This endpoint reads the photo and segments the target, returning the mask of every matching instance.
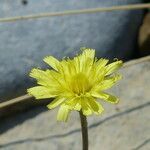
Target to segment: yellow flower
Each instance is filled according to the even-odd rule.
[[[77,56],[72,59],[67,58],[66,60],[59,61],[55,58],[51,56],[44,58],[44,62],[51,66],[54,69],[48,69],[45,71],[38,69],[32,69],[30,76],[36,79],[39,85],[32,88],[28,89],[28,94],[33,95],[36,99],[51,98],[55,98],[51,103],[46,106],[50,109],[52,109],[60,105],[60,107],[57,116],[57,120],[66,121],[71,110],[75,110],[80,111],[81,109],[85,116],[91,115],[92,113],[96,114],[100,114],[104,110],[100,103],[96,99],[102,99],[111,103],[118,103],[118,98],[102,91],[112,87],[120,78],[121,80],[121,75],[114,73],[119,68],[123,65],[122,61],[116,61],[112,63],[108,64],[108,60],[102,58],[98,60],[95,56],[95,50],[91,49],[85,49],[81,54]]]

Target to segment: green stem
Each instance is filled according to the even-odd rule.
[[[88,134],[87,121],[86,116],[83,115],[82,111],[79,112],[80,116],[81,123],[82,135],[82,140],[83,146],[83,150],[88,150]]]

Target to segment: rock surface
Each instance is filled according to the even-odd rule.
[[[31,80],[29,80],[28,73],[32,67],[43,67],[42,59],[47,55],[53,55],[59,58],[76,54],[80,47],[86,47],[95,48],[97,51],[97,57],[107,57],[112,58],[116,57],[126,59],[130,59],[133,55],[133,53],[137,53],[136,46],[136,39],[140,24],[141,24],[143,16],[143,10],[135,10],[133,11],[122,11],[106,12],[93,14],[75,15],[60,17],[46,18],[35,20],[21,21],[5,23],[0,23],[0,101],[2,101],[15,97],[24,93],[31,84]],[[10,17],[23,15],[36,14],[46,12],[52,12],[76,9],[92,8],[97,7],[105,7],[109,6],[130,4],[143,2],[141,0],[102,0],[104,1],[96,0],[89,1],[85,0],[71,0],[67,1],[61,0],[29,0],[27,5],[22,5],[21,0],[0,1],[0,17]]]
[[[149,76],[150,72],[150,61],[147,61],[137,64],[122,68],[120,72],[124,75],[124,79],[109,92],[113,93],[119,96],[121,100],[119,104],[115,106],[111,104],[105,103],[101,101],[105,108],[105,112],[100,116],[93,116],[88,118],[89,126],[89,144],[90,150],[99,150],[97,149],[106,150],[149,150],[150,148],[150,98],[149,100],[150,95],[149,91],[150,87],[150,80]],[[1,120],[0,129],[9,128],[10,124],[16,125],[0,135],[0,149],[5,150],[39,150],[43,149],[44,150],[48,149],[53,150],[81,150],[81,136],[80,130],[79,117],[77,112],[72,112],[71,116],[67,123],[60,123],[56,122],[56,115],[57,111],[56,109],[48,111],[46,111],[45,106],[25,112],[21,113],[15,116],[2,121]]]

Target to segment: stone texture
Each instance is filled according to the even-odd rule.
[[[89,138],[90,150],[99,150],[97,149],[106,150],[150,150],[150,129],[149,131],[150,124],[150,108],[150,95],[149,91],[150,87],[150,80],[149,76],[150,72],[150,63],[148,60],[139,64],[131,65],[120,70],[123,75],[124,79],[117,84],[110,92],[119,96],[121,100],[119,104],[114,106],[114,105],[106,103],[100,101],[105,106],[105,112],[100,116],[93,116],[88,118],[89,126]],[[81,150],[81,141],[79,117],[77,112],[72,112],[71,116],[67,123],[60,123],[56,122],[56,115],[57,111],[56,109],[48,111],[47,112],[45,106],[24,112],[12,117],[1,121],[0,128],[1,132],[5,127],[5,132],[1,133],[0,138],[0,149],[5,150],[39,150],[43,149],[44,150],[48,149],[55,150]],[[10,124],[14,124],[14,128],[10,128]]]
[[[136,39],[140,24],[141,24],[143,16],[143,10],[135,10],[133,11],[122,11],[106,12],[93,14],[75,15],[60,17],[46,18],[35,20],[21,21],[9,23],[0,23],[0,94],[0,101],[3,101],[25,93],[27,87],[31,86],[31,80],[29,80],[28,73],[32,67],[43,67],[42,58],[47,55],[53,55],[59,58],[76,54],[80,47],[89,47],[97,49],[97,57],[107,57],[112,58],[116,57],[124,59],[129,59],[133,57],[133,54],[137,54],[136,43]],[[21,0],[0,1],[0,17],[11,17],[20,15],[39,14],[37,13],[62,11],[67,10],[100,7],[138,3],[142,2],[142,0],[102,0],[104,1],[96,0],[89,1],[85,0],[71,0],[67,1],[61,0],[29,0],[27,5],[22,5]]]

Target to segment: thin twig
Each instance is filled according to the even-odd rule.
[[[26,101],[33,98],[33,97],[26,94],[26,95],[21,96],[7,101],[0,103],[0,109],[13,105],[20,102]],[[134,65],[148,61],[150,61],[150,56],[145,56],[147,57],[144,57],[130,61],[125,63],[123,67],[121,68],[123,69]]]
[[[41,18],[47,17],[64,16],[70,15],[85,14],[101,12],[115,11],[122,10],[130,10],[143,9],[150,8],[150,3],[145,3],[141,4],[137,4],[125,5],[117,6],[107,7],[93,8],[77,10],[70,10],[59,12],[51,12],[34,15],[33,13],[33,15],[21,16],[12,17],[4,18],[0,18],[0,22],[12,22],[22,20],[36,19]]]
[[[28,95],[28,94],[21,96],[7,101],[0,103],[0,109],[2,109],[2,108],[10,106],[16,103],[23,102],[23,101],[27,101],[28,99],[32,99],[33,97]]]

